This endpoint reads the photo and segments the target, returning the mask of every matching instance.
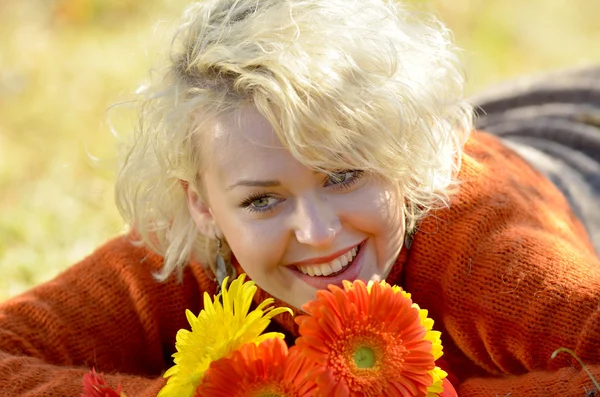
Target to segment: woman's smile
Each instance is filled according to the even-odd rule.
[[[288,266],[300,279],[317,289],[326,289],[329,284],[342,286],[343,280],[353,281],[357,279],[362,268],[360,258],[361,248],[365,241],[344,249],[334,254],[327,257],[315,258],[292,264]]]

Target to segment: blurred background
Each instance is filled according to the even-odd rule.
[[[174,0],[0,0],[0,301],[48,279],[91,252],[101,243],[125,230],[113,202],[113,184],[118,140],[113,134],[106,115],[111,116],[114,129],[126,135],[132,124],[131,113],[126,106],[117,111],[106,112],[112,104],[129,100],[147,75],[161,45],[168,37],[170,25],[189,1]],[[600,22],[600,2],[589,0],[426,0],[427,4],[435,10],[454,32],[458,45],[463,48],[469,81],[469,92],[474,93],[486,86],[514,76],[546,70],[600,62]]]

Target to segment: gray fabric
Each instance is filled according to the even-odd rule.
[[[477,113],[476,128],[490,132],[500,137],[534,167],[546,175],[563,192],[570,203],[574,212],[584,224],[596,249],[600,254],[600,66],[595,66],[555,72],[523,78],[491,88],[471,98],[471,102],[476,106]]]

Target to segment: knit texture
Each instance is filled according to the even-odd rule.
[[[446,360],[452,373],[461,381],[457,387],[460,397],[493,396],[552,396],[583,397],[593,386],[586,374],[566,355],[562,354],[552,361],[550,357],[555,348],[566,347],[573,349],[596,376],[600,378],[600,265],[582,225],[572,214],[565,199],[552,184],[493,136],[475,132],[466,147],[460,179],[462,183],[449,208],[433,212],[422,223],[409,250],[403,249],[388,279],[390,283],[404,286],[420,306],[428,309],[442,335]],[[92,366],[104,373],[108,383],[116,387],[120,382],[128,396],[155,396],[165,382],[161,375],[170,366],[177,329],[189,328],[185,316],[185,308],[197,314],[201,309],[201,293],[215,293],[215,284],[202,266],[193,263],[185,270],[181,284],[173,277],[162,283],[151,277],[162,265],[162,258],[143,247],[134,247],[127,237],[119,237],[107,243],[90,256],[52,280],[0,305],[0,396],[77,396],[81,393],[83,376]],[[293,337],[297,331],[290,316],[282,314],[274,325]],[[260,289],[256,300],[269,296]]]
[[[501,137],[503,141],[553,182],[566,197],[573,212],[581,219],[596,250],[600,254],[600,212],[597,207],[600,196],[600,65],[591,65],[519,77],[488,89],[469,99],[477,111],[476,124],[477,128]]]

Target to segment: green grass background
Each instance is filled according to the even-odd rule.
[[[0,301],[13,296],[34,285],[49,279],[90,252],[101,243],[125,229],[113,203],[113,184],[118,141],[109,128],[106,110],[115,102],[127,100],[146,76],[169,24],[188,2],[179,0],[2,0],[0,6],[0,166]],[[485,86],[515,75],[562,67],[600,62],[600,23],[600,2],[591,0],[433,0],[428,2],[442,17],[455,33],[457,43],[462,47],[469,77],[469,92],[475,92]],[[115,127],[126,135],[131,123],[129,112],[113,112]]]

